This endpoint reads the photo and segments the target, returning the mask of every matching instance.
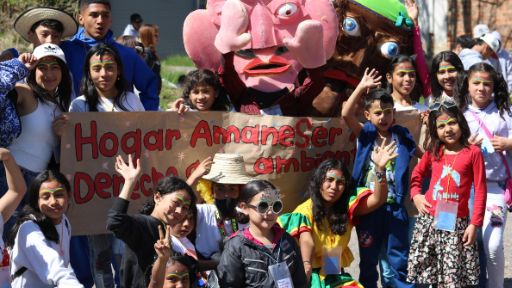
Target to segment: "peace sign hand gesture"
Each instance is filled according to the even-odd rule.
[[[159,239],[154,245],[155,252],[157,253],[158,258],[164,259],[167,260],[169,259],[172,253],[172,249],[170,241],[170,226],[166,224],[166,229],[165,236],[163,230],[163,229],[161,225],[158,226],[159,235]]]

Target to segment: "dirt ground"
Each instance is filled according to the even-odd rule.
[[[508,218],[509,222],[505,228],[504,242],[505,254],[505,288],[512,288],[512,223],[510,222],[512,218],[512,213],[508,213]],[[349,246],[353,253],[355,259],[347,271],[356,279],[358,279],[359,273],[359,267],[358,269],[359,261],[359,257],[357,245],[357,237],[354,229],[352,232],[351,239]]]

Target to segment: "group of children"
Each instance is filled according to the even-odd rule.
[[[115,169],[125,180],[121,193],[108,213],[107,228],[112,234],[89,236],[92,266],[101,277],[110,273],[112,259],[104,260],[116,244],[125,245],[121,266],[121,287],[275,287],[377,287],[379,265],[381,278],[385,287],[465,287],[479,285],[479,274],[487,275],[487,287],[503,287],[504,275],[503,235],[512,182],[509,152],[512,148],[512,116],[506,82],[489,64],[477,63],[466,72],[456,53],[445,50],[434,57],[428,82],[427,69],[411,57],[401,55],[393,59],[385,76],[369,67],[353,93],[343,105],[342,116],[358,140],[352,174],[348,170],[350,164],[333,159],[324,160],[312,174],[307,189],[308,199],[290,213],[282,214],[283,204],[278,187],[265,180],[254,180],[245,173],[243,158],[239,155],[221,154],[205,159],[187,181],[174,177],[166,177],[159,182],[154,195],[139,214],[127,214],[130,196],[141,171],[139,159],[115,158]],[[0,217],[7,222],[27,191],[25,207],[5,228],[6,242],[11,260],[10,275],[12,287],[82,287],[70,266],[71,224],[66,216],[71,189],[67,179],[59,171],[46,169],[54,160],[59,136],[67,122],[63,112],[100,112],[145,111],[141,101],[126,85],[121,57],[111,44],[94,45],[86,54],[80,96],[71,100],[72,82],[64,54],[58,45],[44,44],[16,59],[0,63],[0,106],[3,112],[0,145],[0,159],[5,167],[0,174],[0,191],[7,191],[0,199]],[[233,111],[237,103],[231,103],[216,74],[207,70],[196,70],[187,75],[182,98],[173,103],[170,109],[179,113],[190,111]],[[395,111],[416,110],[423,135],[420,143],[395,117]],[[344,271],[354,259],[348,245],[354,225],[359,239],[360,276],[357,281]],[[420,215],[410,218],[406,207],[409,198]],[[486,260],[480,263],[476,242],[479,235]],[[387,89],[381,88],[383,77],[388,84]],[[415,157],[420,159],[411,171]]]

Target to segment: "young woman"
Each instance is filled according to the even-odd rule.
[[[155,25],[147,24],[143,24],[139,30],[139,34],[140,40],[144,46],[144,60],[151,70],[157,75],[158,85],[158,96],[160,93],[162,84],[161,75],[161,67],[160,58],[156,50],[158,43],[158,29]]]
[[[28,203],[16,223],[7,242],[7,246],[10,247],[12,287],[83,287],[78,281],[73,271],[69,265],[69,243],[71,235],[71,225],[65,214],[68,208],[71,189],[68,181],[60,172],[52,170],[45,170],[34,179],[28,192]]]
[[[462,77],[464,74],[464,67],[458,56],[453,51],[443,51],[434,56],[432,61],[431,72],[431,77],[432,97],[432,101],[440,101],[448,99],[453,99],[458,105],[463,112],[467,106],[467,101],[466,96],[459,93],[459,88]]]
[[[315,171],[309,183],[308,191],[310,198],[301,204],[291,214],[285,214],[280,217],[279,222],[290,234],[298,239],[306,274],[310,280],[309,287],[337,287],[343,285],[359,285],[349,274],[344,273],[343,267],[348,267],[353,260],[353,256],[348,245],[352,228],[357,216],[368,214],[386,203],[387,197],[387,185],[385,169],[386,163],[398,156],[395,152],[396,146],[392,143],[386,146],[383,144],[374,150],[372,158],[375,163],[376,176],[374,192],[366,188],[357,188],[353,186],[350,173],[345,165],[340,160],[330,159],[323,161]]]

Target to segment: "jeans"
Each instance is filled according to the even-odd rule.
[[[119,288],[119,268],[121,263],[122,253],[124,250],[124,243],[120,240],[116,238],[111,234],[102,234],[98,235],[88,235],[90,256],[90,262],[96,288],[114,288],[114,282],[116,282]],[[112,271],[112,267],[114,268],[116,278],[115,280]]]

